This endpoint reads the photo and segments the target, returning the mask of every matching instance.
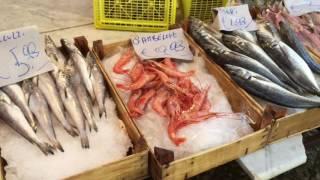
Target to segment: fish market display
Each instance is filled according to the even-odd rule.
[[[272,103],[287,107],[296,108],[307,108],[320,107],[318,98],[314,95],[320,95],[319,86],[313,72],[317,66],[303,46],[295,42],[299,41],[289,25],[284,22],[278,22],[274,27],[273,22],[268,22],[263,25],[260,23],[260,29],[256,32],[254,37],[250,32],[246,37],[244,33],[234,32],[227,33],[223,32],[221,40],[210,40],[208,37],[214,38],[211,32],[206,30],[203,26],[204,23],[197,19],[193,18],[190,23],[189,30],[191,35],[215,62],[224,68],[239,85],[250,93]],[[223,46],[220,45],[214,41],[219,41],[223,43]],[[275,28],[278,24],[280,27],[280,32]],[[226,45],[229,49],[224,48]]]
[[[187,156],[196,152],[229,142],[253,131],[247,121],[246,116],[240,113],[232,113],[230,105],[223,92],[213,77],[206,70],[203,59],[196,56],[193,63],[179,63],[169,58],[165,58],[159,61],[153,60],[141,60],[129,49],[120,49],[118,53],[104,60],[104,67],[119,90],[121,96],[127,104],[131,117],[133,117],[139,129],[143,134],[152,150],[154,146],[165,148],[174,151],[175,155],[175,159]]]
[[[85,58],[80,53],[68,40],[62,40],[67,54],[62,53],[62,49],[56,46],[50,37],[45,37],[46,52],[55,67],[53,71],[41,74],[14,84],[0,88],[0,139],[1,155],[9,165],[4,166],[6,180],[14,179],[29,180],[27,179],[40,180],[47,179],[52,180],[65,178],[77,174],[86,170],[95,168],[120,159],[126,156],[128,150],[132,145],[126,130],[121,120],[117,117],[116,107],[112,99],[108,95],[104,78],[94,58]],[[87,87],[92,84],[92,96]],[[55,156],[44,156],[49,154]]]

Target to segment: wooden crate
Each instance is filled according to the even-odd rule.
[[[148,171],[148,148],[144,139],[140,134],[126,110],[123,104],[111,88],[114,86],[110,86],[110,81],[107,81],[107,86],[112,97],[117,107],[118,117],[122,120],[125,125],[127,131],[133,145],[133,152],[132,154],[117,161],[112,162],[96,168],[88,170],[79,174],[66,178],[70,180],[85,180],[90,179],[90,180],[113,179],[131,180],[140,179],[144,179],[149,176]],[[5,180],[4,172],[3,165],[4,167],[3,161],[0,157],[0,180]],[[105,79],[109,79],[106,76]]]
[[[186,179],[233,160],[237,159],[242,156],[262,148],[267,144],[271,130],[271,126],[268,126],[263,129],[258,130],[259,125],[263,118],[263,112],[261,107],[255,102],[253,98],[235,84],[219,66],[210,62],[202,50],[192,41],[188,38],[190,42],[190,47],[193,52],[198,54],[203,57],[209,72],[214,76],[225,93],[231,105],[234,112],[244,112],[254,121],[252,126],[256,131],[253,133],[239,139],[239,140],[214,148],[209,149],[184,158],[177,160],[165,165],[161,165],[153,153],[150,153],[149,158],[149,169],[153,179]],[[109,57],[118,51],[118,46],[127,47],[131,46],[130,40],[106,45],[104,45],[105,56]],[[126,104],[121,98],[115,84],[111,81],[110,77],[102,67],[108,81],[113,87],[112,89],[118,98],[122,100],[123,107],[128,111]]]

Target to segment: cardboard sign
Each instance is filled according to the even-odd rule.
[[[180,27],[179,29],[177,29],[166,31],[158,33],[154,33],[146,35],[140,35],[131,39],[134,49],[138,56],[142,59],[147,59],[162,58],[169,57],[178,59],[191,60],[193,59],[193,55],[189,48],[189,45],[184,35],[183,31]]]
[[[246,5],[222,7],[213,9],[213,12],[215,16],[214,23],[215,27],[218,27],[219,30],[232,31],[241,29],[242,30],[252,31],[257,30],[257,26],[251,15],[249,11],[249,8],[247,4]]]
[[[40,35],[35,26],[30,26],[32,27],[27,27],[8,31],[0,32],[0,52],[1,56],[0,63],[0,87],[10,84],[15,83],[34,76],[54,69],[54,65],[50,63],[49,59],[44,51],[44,41],[40,37]]]
[[[290,14],[294,16],[299,16],[307,13],[314,12],[320,12],[320,1],[318,0],[285,0],[284,3]]]

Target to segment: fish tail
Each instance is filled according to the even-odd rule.
[[[52,148],[48,143],[37,143],[37,145],[42,152],[46,155],[51,154],[53,155],[54,154],[53,150],[53,146]]]
[[[64,150],[62,146],[58,140],[55,140],[51,143],[53,143],[53,147],[56,149],[61,150],[59,151],[64,152]]]
[[[64,126],[64,129],[73,137],[75,137],[79,135],[79,133],[74,129],[70,126]]]
[[[102,103],[98,103],[99,113],[100,118],[104,112],[104,107],[103,103],[101,104]]]
[[[82,148],[89,148],[89,142],[88,137],[85,131],[83,132],[81,132],[80,135],[81,142]]]

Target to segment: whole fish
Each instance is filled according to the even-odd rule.
[[[223,39],[224,44],[231,49],[237,52],[241,53],[250,57],[258,61],[271,71],[278,79],[282,81],[288,85],[290,85],[293,87],[297,87],[297,86],[278,66],[265,52],[265,51],[258,46],[258,45],[246,40],[236,36],[228,35],[223,35],[222,39]],[[287,86],[285,86],[286,88],[287,90]]]
[[[23,92],[22,88],[17,84],[13,84],[5,86],[2,89],[10,98],[17,106],[21,109],[33,130],[36,131],[37,129],[36,123],[32,114],[32,113],[29,108],[27,102],[25,95]]]
[[[57,75],[59,69],[63,68],[67,61],[66,62],[66,58],[60,50],[55,44],[53,40],[52,40],[50,36],[46,35],[45,38],[45,51],[48,56],[49,56],[52,63],[55,64],[55,68],[52,72],[51,70],[51,74],[55,79]]]
[[[266,77],[275,83],[287,88],[290,88],[276,77],[272,72],[258,61],[251,58],[242,54],[238,53],[234,51],[224,49],[219,47],[215,45],[204,45],[203,47],[210,57],[211,57],[221,66],[223,66],[227,64],[238,66],[250,70],[259,74]]]
[[[79,132],[81,141],[81,144],[83,148],[89,148],[89,141],[86,132],[85,119],[82,111],[81,106],[73,88],[70,82],[71,78],[71,76],[70,72],[62,70],[60,70],[58,76],[58,86],[60,95],[63,103],[66,110],[70,116],[73,124],[75,125]]]
[[[308,90],[311,93],[320,94],[320,90],[318,86],[314,76],[312,72],[308,66],[302,58],[292,49],[287,45],[281,41],[279,41],[268,35],[258,30],[257,34],[260,45],[277,64],[290,78],[304,89]]]
[[[35,83],[39,88],[45,97],[52,112],[56,117],[58,121],[62,124],[65,130],[72,136],[77,136],[78,133],[74,130],[70,123],[66,120],[62,103],[60,98],[55,84],[52,78],[48,73],[44,73],[34,78]]]
[[[242,68],[240,67],[227,65],[225,67],[234,80],[243,88],[250,93],[261,98],[279,105],[295,108],[307,108],[320,107],[320,100],[316,100],[302,96],[296,94],[291,92],[272,82],[266,78],[260,75]]]
[[[281,38],[279,32],[275,26],[272,22],[266,22],[261,24],[260,25],[259,30],[265,32],[265,33],[269,33],[272,36],[276,38],[274,39],[281,40]]]
[[[221,41],[222,33],[221,33],[218,31],[212,28],[207,24],[199,19],[192,17],[190,17],[189,20],[189,28],[192,28],[193,30],[201,28],[202,29],[206,31],[212,36],[216,39],[220,41]]]
[[[311,57],[309,53],[306,49],[302,43],[298,38],[296,34],[287,22],[282,21],[281,23],[280,21],[280,32],[281,36],[285,43],[286,43],[299,54],[308,65],[312,71],[318,74],[320,74],[320,64],[319,64]]]
[[[49,108],[44,96],[38,87],[34,85],[32,81],[30,80],[24,80],[23,84],[23,88],[26,92],[27,90],[30,95],[29,98],[29,106],[31,110],[37,119],[41,127],[49,140],[51,144],[55,149],[59,149],[60,151],[64,152],[64,150],[59,141],[57,140],[55,132],[50,114]]]
[[[90,132],[92,128],[97,132],[98,130],[97,126],[95,122],[95,119],[93,111],[93,106],[88,94],[85,88],[81,82],[81,78],[79,74],[80,73],[74,73],[72,76],[72,84],[76,94],[79,100],[80,105],[82,109],[84,115],[87,121],[89,126],[89,128]],[[98,101],[98,98],[97,99]]]
[[[86,88],[89,93],[92,100],[93,102],[95,99],[95,97],[92,82],[92,75],[90,72],[90,68],[86,62],[80,51],[72,44],[65,39],[61,39],[61,43],[65,46],[68,51],[70,55],[70,57],[73,61],[77,70],[80,74],[83,82]]]
[[[257,44],[257,40],[254,34],[245,30],[234,30],[236,31],[231,31],[231,34],[235,36],[238,36],[253,43]]]
[[[89,64],[91,68],[91,73],[93,76],[94,81],[92,81],[94,93],[95,93],[96,100],[99,108],[99,115],[101,116],[104,111],[104,100],[107,92],[105,91],[107,90],[104,77],[101,71],[95,61],[95,60],[92,55],[91,52],[89,52],[86,58],[86,60]]]
[[[4,92],[0,90],[0,119],[2,120],[17,132],[31,143],[37,145],[42,152],[46,155],[50,154],[54,154],[49,144],[46,143],[41,141],[37,136],[33,130],[28,123],[23,113],[20,109],[20,108],[16,106]]]

